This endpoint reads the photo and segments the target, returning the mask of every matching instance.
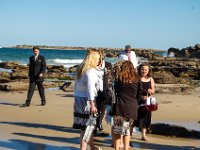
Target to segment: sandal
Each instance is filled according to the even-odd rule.
[[[146,141],[148,141],[146,137],[142,137],[141,140]]]
[[[100,147],[96,147],[95,145],[95,150],[102,150],[102,148]]]

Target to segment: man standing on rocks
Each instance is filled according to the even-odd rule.
[[[131,50],[131,46],[130,45],[126,45],[125,48],[125,50],[120,53],[119,56],[119,60],[128,60],[132,62],[135,69],[137,68],[138,64],[138,60],[134,51]]]
[[[39,93],[41,100],[41,104],[43,107],[46,103],[45,95],[44,90],[43,83],[44,79],[44,75],[46,71],[46,65],[45,58],[43,56],[39,55],[40,50],[39,47],[35,46],[33,49],[34,56],[31,56],[29,59],[29,87],[27,97],[25,104],[22,105],[22,107],[29,107],[30,105],[31,99],[33,95],[35,88],[36,84],[37,85]]]

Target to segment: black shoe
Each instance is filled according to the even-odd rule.
[[[99,125],[98,129],[101,131],[103,131],[104,130],[102,125]]]
[[[41,106],[45,106],[46,104],[46,102],[44,100],[41,104]]]
[[[94,133],[95,136],[104,137],[109,136],[109,133],[106,132],[102,130],[97,130],[95,134]]]
[[[27,103],[24,104],[19,107],[29,107],[31,105]]]

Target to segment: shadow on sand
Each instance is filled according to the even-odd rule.
[[[0,102],[0,106],[1,105],[14,106],[20,106],[22,104],[15,104],[4,102]]]
[[[12,140],[4,141],[0,141],[0,149],[2,148],[6,148],[16,150],[79,150],[79,148],[67,146],[58,146],[46,144],[36,143],[28,141],[16,139],[10,139]]]
[[[48,136],[42,135],[38,135],[23,133],[12,133],[15,135],[26,137],[36,138],[39,139],[48,140],[56,142],[61,142],[65,143],[78,144],[80,143],[80,138],[78,137],[71,138],[63,137],[58,137]]]
[[[168,145],[152,143],[135,141],[131,140],[131,144],[130,142],[131,148],[145,149],[158,150],[200,150],[200,147],[186,146],[180,146]],[[99,140],[95,139],[95,143],[97,143],[94,145],[100,146],[111,147],[111,139],[109,138],[104,138],[104,140]]]
[[[62,97],[74,97],[74,94],[55,94]]]
[[[0,122],[0,124],[7,124],[20,126],[34,128],[42,128],[52,130],[64,132],[73,133],[80,133],[80,131],[72,128],[72,127],[56,126],[56,125],[40,124],[33,123],[17,122]]]
[[[8,141],[0,141],[0,147],[7,148],[18,150],[69,150],[76,150],[79,148],[64,146],[59,146],[44,144],[31,142],[23,140],[16,139],[12,139]],[[168,145],[171,143],[167,143],[167,145],[163,144],[150,143],[146,142],[130,140],[132,141],[133,149],[135,148],[142,149],[163,150],[200,150],[200,147],[190,146],[182,146]],[[29,137],[38,139],[47,140],[54,142],[62,142],[66,144],[68,143],[71,144],[79,144],[80,142],[80,138],[78,137],[56,137],[44,135],[38,135],[27,133],[12,133],[20,137],[25,137],[29,138]],[[41,128],[58,131],[64,132],[75,133],[80,133],[79,131],[69,127],[58,126],[42,124],[29,123],[17,122],[0,122],[0,124],[8,124],[21,126],[35,128]],[[111,136],[107,136],[109,137],[95,137],[95,145],[100,146],[104,148],[107,147],[108,149],[111,145]]]
[[[136,148],[145,149],[160,150],[200,150],[200,147],[186,146],[182,146],[166,145],[158,144],[154,143],[156,144],[152,143],[137,142],[133,142],[133,147]]]

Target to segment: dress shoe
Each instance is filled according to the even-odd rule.
[[[20,106],[22,107],[29,107],[31,105],[26,103],[22,105]]]
[[[46,102],[44,100],[41,104],[41,106],[45,106],[46,104]]]

